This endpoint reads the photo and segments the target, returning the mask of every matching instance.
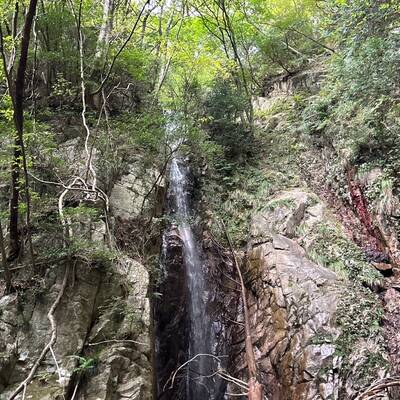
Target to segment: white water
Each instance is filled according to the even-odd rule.
[[[202,254],[193,229],[193,216],[191,211],[189,191],[189,169],[183,158],[176,157],[171,160],[170,179],[170,191],[173,215],[183,244],[183,255],[186,271],[188,294],[188,309],[190,325],[188,359],[200,354],[212,354],[212,335],[211,322],[206,308],[208,295],[206,288],[205,270],[202,258]],[[205,377],[212,373],[212,363],[210,357],[200,356],[189,364],[187,375],[186,390],[187,400],[205,400],[213,398],[212,380]]]

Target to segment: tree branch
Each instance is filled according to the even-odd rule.
[[[145,10],[145,9],[150,2],[152,0],[147,0],[140,12],[131,30],[129,35],[113,58],[113,59],[107,73],[105,77],[102,81],[97,89],[93,92],[90,94],[93,95],[98,94],[103,88],[109,78],[114,67],[116,61],[119,56],[125,48],[131,39],[138,25]]]
[[[230,236],[223,221],[221,221],[222,226],[229,245],[233,260],[235,266],[238,274],[241,288],[245,329],[245,344],[246,356],[249,378],[249,387],[248,400],[262,400],[262,386],[257,380],[257,369],[253,346],[252,342],[249,311],[248,307],[246,290],[241,270],[233,246]]]

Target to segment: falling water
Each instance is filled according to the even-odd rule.
[[[184,259],[186,269],[188,296],[188,306],[190,326],[189,333],[189,348],[188,355],[190,359],[200,354],[211,354],[210,321],[206,311],[206,303],[207,295],[205,285],[205,278],[201,255],[192,227],[193,220],[193,216],[190,211],[189,200],[189,172],[187,167],[181,158],[175,157],[171,163],[170,182],[171,198],[173,206],[173,210],[181,239],[183,243]],[[188,369],[186,387],[187,398],[194,400],[202,400],[211,398],[205,376],[210,375],[210,363],[207,356],[198,356],[195,360],[190,363]]]
[[[183,143],[180,137],[182,131],[178,116],[172,113],[166,113],[168,139],[175,151],[170,163],[169,176],[169,187],[167,195],[167,212],[170,223],[164,232],[160,264],[160,273],[154,305],[155,315],[155,338],[157,393],[157,400],[220,400],[225,399],[226,382],[215,375],[219,368],[226,367],[227,357],[225,356],[227,341],[226,333],[220,312],[224,313],[219,290],[219,284],[214,255],[210,251],[204,252],[198,227],[192,173],[189,160],[178,150]],[[179,373],[174,375],[180,365]]]
[[[183,256],[186,270],[188,291],[188,308],[190,324],[188,358],[189,359],[201,354],[212,354],[212,335],[211,322],[206,310],[208,295],[206,288],[205,270],[202,260],[202,254],[193,229],[193,217],[190,206],[189,185],[189,169],[182,157],[176,157],[171,160],[170,179],[170,191],[173,213],[183,245]],[[207,356],[199,356],[190,363],[186,377],[186,393],[187,399],[198,400],[213,399],[212,388],[210,384],[210,379],[206,377],[212,373],[212,360]]]

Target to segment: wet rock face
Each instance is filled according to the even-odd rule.
[[[157,289],[158,294],[154,302],[155,316],[157,395],[156,399],[165,400],[191,400],[186,391],[186,372],[184,368],[176,377],[175,382],[171,386],[171,377],[175,370],[188,360],[189,319],[188,314],[188,298],[185,267],[183,257],[183,244],[176,230],[171,228],[165,236],[164,246],[166,250],[162,264],[168,267]],[[212,326],[212,353],[221,357],[219,367],[227,368],[228,360],[227,354],[230,350],[234,328],[227,321],[235,320],[238,300],[236,282],[232,279],[234,267],[226,261],[226,257],[206,233],[203,233],[203,242],[204,262],[207,269],[206,284],[207,289],[204,295],[208,298],[207,310]],[[213,394],[203,399],[225,400],[226,382],[216,377],[211,377],[203,382],[211,387]],[[215,362],[213,372],[217,372],[218,366]],[[196,367],[194,363],[192,368]]]
[[[368,370],[366,354],[377,352],[377,342],[383,342],[382,333],[377,331],[368,341],[361,337],[354,340],[350,354],[344,356],[342,343],[346,328],[339,323],[339,314],[343,312],[343,302],[347,295],[355,290],[349,280],[311,260],[306,249],[310,248],[314,239],[312,232],[321,223],[337,223],[328,220],[325,205],[314,195],[299,189],[276,194],[261,212],[252,218],[251,235],[244,268],[247,285],[254,347],[261,380],[269,400],[293,400],[352,399],[357,391],[363,388],[365,384],[385,374],[387,370],[379,365]],[[246,369],[243,344],[239,341],[244,338],[238,333],[236,339],[237,345],[233,352],[240,355],[233,360],[233,375],[246,379]],[[375,344],[368,343],[371,339]]]
[[[165,236],[165,241],[164,245],[167,249],[164,254],[163,265],[168,266],[168,270],[163,270],[161,279],[156,292],[160,294],[155,298],[154,303],[156,327],[155,331],[156,341],[156,362],[157,398],[165,400],[174,399],[185,399],[186,394],[185,389],[185,379],[178,378],[177,382],[170,388],[169,379],[174,370],[187,361],[188,336],[187,305],[187,296],[184,265],[183,260],[183,244],[176,229],[171,229]]]
[[[304,250],[293,241],[281,235],[275,235],[271,242],[256,246],[248,253],[249,261],[249,273],[258,275],[257,283],[253,288],[255,294],[250,297],[250,311],[255,333],[253,337],[259,364],[263,375],[262,380],[266,385],[272,399],[289,399],[298,400],[302,399],[333,398],[337,397],[338,387],[337,382],[339,378],[337,372],[340,362],[339,358],[335,355],[335,346],[325,338],[336,338],[339,332],[334,323],[334,316],[338,301],[337,277],[333,272],[317,266],[306,259]]]

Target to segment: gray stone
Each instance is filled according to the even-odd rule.
[[[308,244],[307,238],[299,235],[310,234],[317,223],[328,223],[328,216],[325,205],[307,192],[299,189],[279,193],[270,200],[264,210],[253,217],[251,229],[252,237],[248,252],[245,275],[251,286],[248,291],[250,318],[253,329],[253,343],[261,377],[269,398],[276,400],[338,400],[341,392],[340,400],[348,400],[353,398],[357,388],[358,374],[364,359],[365,352],[372,351],[367,343],[358,343],[351,360],[352,370],[350,374],[341,374],[342,358],[338,355],[335,342],[342,332],[336,321],[341,296],[351,290],[348,282],[338,277],[336,273],[313,262],[307,257],[307,252],[298,242]],[[234,361],[235,367],[234,376],[246,379],[246,366],[244,349],[234,349],[241,355]],[[297,233],[294,226],[304,226],[304,233]],[[256,239],[261,237],[273,239],[264,242]]]

